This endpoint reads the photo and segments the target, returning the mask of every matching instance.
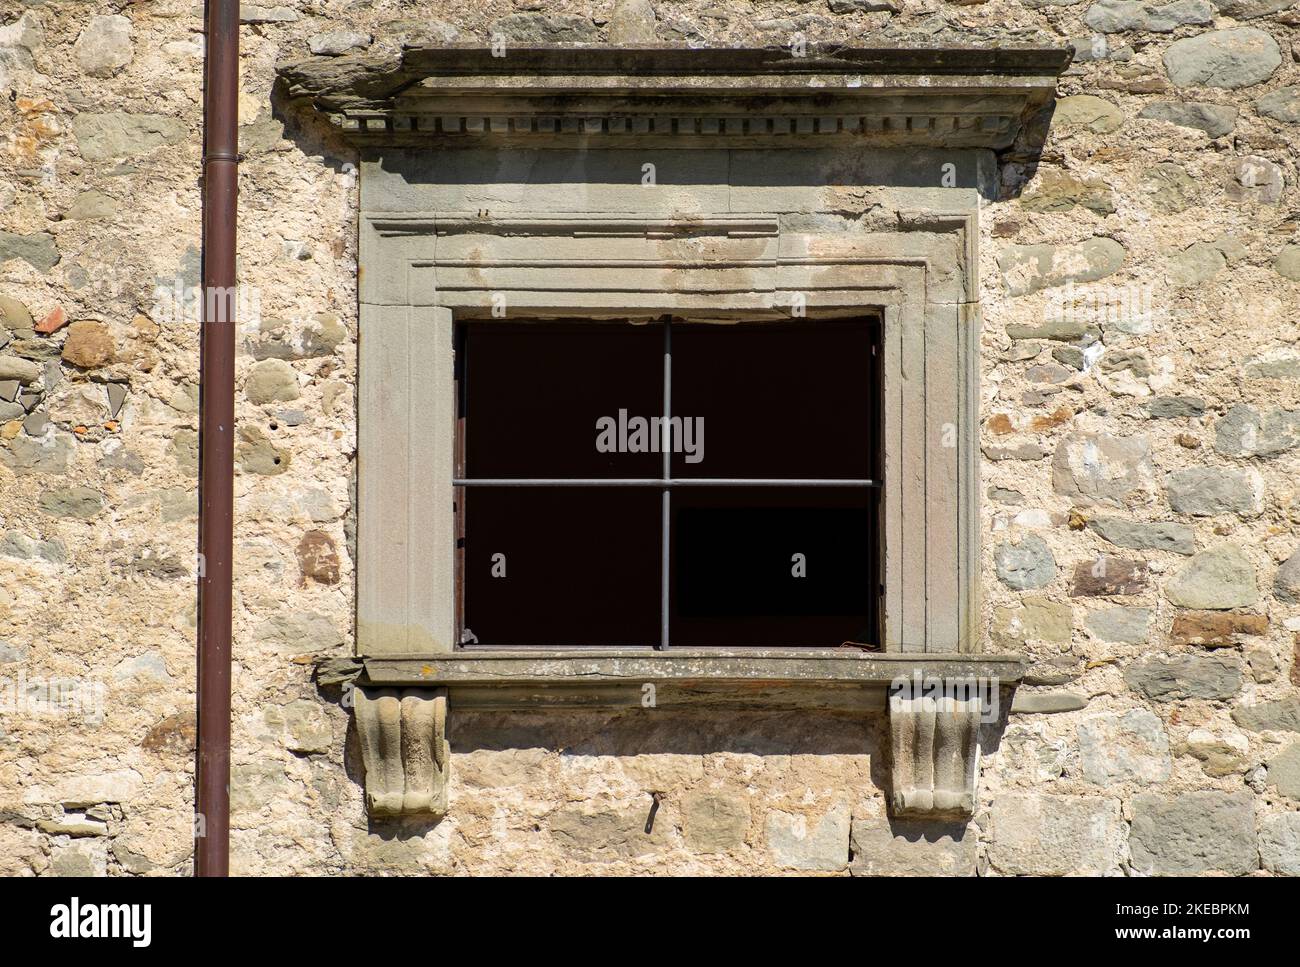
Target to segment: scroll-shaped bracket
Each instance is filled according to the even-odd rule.
[[[438,818],[446,814],[447,806],[447,782],[450,760],[449,744],[446,738],[447,689],[358,687],[355,691],[355,711],[365,770],[366,803],[369,815],[375,819],[424,815]]]
[[[978,770],[980,722],[988,716],[997,719],[998,685],[974,679],[950,680],[918,676],[893,682],[889,690],[889,716],[892,769],[891,810],[896,817],[968,819],[974,811]]]

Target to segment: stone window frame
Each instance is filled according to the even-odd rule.
[[[936,702],[933,692],[898,687],[899,680],[987,681],[1004,698],[1024,671],[1020,656],[983,654],[979,629],[979,195],[993,193],[1000,161],[1033,161],[1069,51],[1053,49],[882,49],[816,52],[808,59],[773,50],[531,49],[497,60],[487,50],[415,48],[385,68],[305,62],[280,69],[290,97],[310,99],[360,151],[357,652],[363,668],[355,701],[371,814],[378,817],[445,812],[449,761],[445,735],[447,708],[623,707],[684,705],[888,710],[895,814],[969,816],[985,715],[978,701]],[[497,292],[508,292],[509,317],[791,316],[782,298],[801,291],[810,315],[879,313],[884,323],[883,653],[809,649],[460,652],[454,637],[453,336],[457,319],[488,317]],[[912,185],[892,193],[896,225],[867,235],[828,236],[783,229],[779,211],[730,195],[701,211],[602,209],[598,197],[574,212],[557,203],[497,212],[473,203],[494,180],[457,170],[464,149],[562,148],[588,162],[618,150],[811,149],[841,146],[960,153],[971,165],[965,195]],[[704,275],[720,260],[745,272],[747,284],[720,296]],[[733,168],[759,155],[739,150],[730,153],[724,186],[734,187]],[[438,159],[417,173],[403,169],[409,158]]]
[[[796,290],[806,295],[808,316],[880,315],[884,329],[883,642],[886,653],[962,654],[979,651],[975,624],[979,577],[977,427],[978,343],[977,212],[906,212],[898,233],[878,240],[874,252],[772,253],[772,286],[752,297],[736,295],[722,307],[706,292],[682,305],[681,291],[646,292],[654,277],[680,279],[696,267],[694,258],[660,259],[651,238],[702,232],[719,259],[738,262],[762,238],[774,251],[782,242],[776,216],[714,216],[705,222],[618,214],[546,213],[484,223],[474,215],[363,211],[358,414],[358,653],[372,660],[401,661],[456,654],[466,663],[494,660],[490,652],[461,653],[454,638],[453,436],[452,334],[457,320],[487,318],[495,293],[507,292],[511,318],[644,316],[790,318],[771,302]],[[624,275],[641,272],[648,281],[622,283],[638,291],[632,306],[626,289],[529,289],[506,276],[530,272],[577,276],[600,265],[607,238],[645,237],[647,268],[618,267]],[[463,252],[439,259],[439,240],[466,233],[469,247],[507,233],[512,256],[466,266]],[[447,265],[483,280],[443,290],[433,279]],[[560,240],[574,242],[566,256],[555,256]],[[780,652],[790,659],[814,650]],[[694,654],[674,648],[665,657]]]

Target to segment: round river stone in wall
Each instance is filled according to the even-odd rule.
[[[1270,77],[1281,64],[1281,53],[1277,43],[1270,34],[1255,28],[1246,27],[1210,32],[1176,41],[1164,52],[1164,63],[1171,81],[1179,87],[1200,86],[1233,89],[1260,83]]]

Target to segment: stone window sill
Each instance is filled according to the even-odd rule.
[[[364,659],[364,684],[375,686],[445,688],[452,707],[482,709],[664,707],[737,707],[760,709],[884,710],[889,683],[916,675],[949,681],[979,679],[1010,689],[1021,679],[1024,669],[1021,657],[1013,655],[882,653],[830,650],[678,650],[659,652],[628,649],[604,651],[467,651],[435,656]]]

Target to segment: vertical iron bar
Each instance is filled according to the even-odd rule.
[[[671,489],[665,485],[661,493],[661,637],[659,649],[664,651],[669,647],[670,625],[670,541]],[[671,478],[672,440],[670,419],[672,414],[671,395],[671,318],[666,317],[664,321],[663,417],[660,444],[662,452],[662,474],[665,482]]]

